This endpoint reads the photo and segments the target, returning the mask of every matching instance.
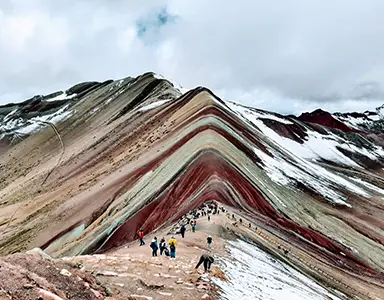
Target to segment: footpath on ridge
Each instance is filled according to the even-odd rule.
[[[187,224],[187,231],[183,239],[180,234],[173,235],[177,240],[176,260],[172,260],[166,256],[151,257],[150,241],[156,236],[159,242],[163,236],[167,243],[172,235],[169,228],[148,235],[144,238],[146,245],[140,246],[138,241],[125,245],[118,249],[104,254],[73,257],[63,259],[79,265],[84,270],[90,272],[96,276],[103,286],[108,286],[112,295],[117,299],[167,299],[171,298],[177,299],[215,299],[217,295],[217,288],[211,282],[212,276],[224,280],[228,280],[217,264],[219,258],[226,256],[225,245],[226,239],[230,238],[224,229],[228,224],[229,220],[225,217],[225,212],[218,215],[211,215],[211,220],[204,216],[197,219],[196,233],[191,232],[191,226]],[[210,253],[216,260],[209,273],[204,274],[203,265],[196,272],[195,267],[200,257],[203,253]],[[213,244],[212,249],[208,249],[206,240],[209,234],[213,237]]]
[[[230,222],[223,213],[219,215],[211,215],[210,222],[206,216],[197,219],[197,229],[195,233],[191,233],[191,226],[187,224],[187,230],[184,240],[180,234],[174,235],[177,240],[176,260],[171,259],[167,256],[152,257],[152,250],[149,245],[154,236],[158,236],[158,242],[163,237],[168,241],[173,235],[169,232],[175,230],[176,226],[164,228],[145,236],[145,246],[139,246],[139,240],[126,244],[119,248],[104,254],[87,255],[54,259],[37,248],[25,253],[20,253],[0,258],[0,300],[12,299],[17,300],[64,300],[68,299],[95,300],[100,299],[123,300],[192,299],[217,299],[219,295],[217,286],[213,284],[212,279],[228,280],[219,267],[220,258],[227,256],[225,249],[226,240],[235,238],[224,229]],[[196,272],[195,267],[203,253],[211,253],[215,260],[210,273],[205,273],[202,264]],[[209,234],[213,237],[213,249],[208,249],[206,240]]]

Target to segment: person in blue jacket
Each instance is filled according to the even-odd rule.
[[[152,249],[152,254],[153,258],[155,256],[157,256],[158,246],[157,237],[154,237],[154,238],[151,243],[150,246]]]

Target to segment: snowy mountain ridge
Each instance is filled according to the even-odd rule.
[[[113,90],[114,86],[118,87],[127,79],[131,80],[133,78],[129,77],[128,78],[114,81],[110,80],[103,83],[95,82],[87,82],[81,83],[65,91],[58,91],[45,96],[35,96],[30,99],[20,103],[11,103],[6,105],[0,106],[0,140],[13,135],[19,138],[24,135],[30,134],[45,126],[43,122],[50,122],[54,124],[64,120],[71,114],[70,107],[82,96],[73,91],[84,92],[88,92],[105,84],[112,84],[110,90]],[[354,129],[361,130],[372,130],[377,127],[377,123],[381,124],[384,118],[384,103],[383,106],[379,107],[374,111],[366,111],[363,113],[354,112],[348,113],[333,113],[332,116],[337,120]],[[177,91],[183,94],[187,93],[189,90],[182,87],[177,83],[159,74],[152,73],[155,78],[165,80],[171,83]],[[164,103],[168,100],[161,100],[158,104]],[[54,106],[46,102],[55,102]],[[149,106],[142,109],[149,109],[153,106]],[[225,102],[232,103],[230,101]],[[109,103],[111,99],[106,104]]]

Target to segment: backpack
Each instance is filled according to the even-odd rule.
[[[174,242],[172,242],[170,246],[170,250],[173,252],[174,252],[176,248],[174,244]]]
[[[170,255],[169,250],[165,248],[164,253],[167,257],[168,256]]]

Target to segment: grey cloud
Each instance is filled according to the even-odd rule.
[[[0,5],[0,103],[9,100],[11,94],[27,98],[36,93],[48,93],[58,89],[63,89],[79,81],[118,78],[153,70],[171,78],[186,87],[207,86],[224,98],[263,108],[286,113],[292,113],[319,107],[343,111],[347,102],[349,109],[366,109],[384,101],[384,38],[383,0],[372,0],[306,1],[302,0],[282,1],[240,0],[233,2],[194,0],[133,1],[113,0],[94,0],[66,1],[32,0],[9,1],[3,0]],[[164,26],[153,19],[163,9],[172,17],[172,22],[165,22]],[[150,26],[150,32],[143,37],[138,36],[138,25],[141,21]]]

